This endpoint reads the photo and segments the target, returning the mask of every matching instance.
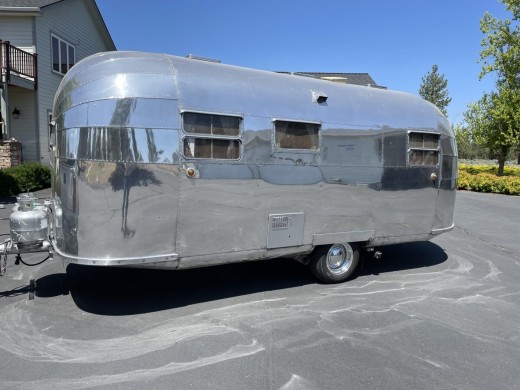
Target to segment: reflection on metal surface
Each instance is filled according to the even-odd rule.
[[[83,127],[79,128],[64,129],[58,132],[58,156],[62,158],[78,160],[102,161],[136,163],[179,163],[178,146],[178,130],[101,127]]]
[[[154,174],[146,170],[139,169],[135,164],[122,163],[124,164],[117,164],[117,169],[110,175],[109,182],[111,183],[113,191],[123,190],[123,197],[121,210],[122,217],[121,230],[123,233],[124,238],[130,238],[134,236],[135,230],[128,229],[128,220],[129,200],[130,190],[132,186],[140,186],[152,184],[157,185],[161,185],[160,181],[155,178]]]

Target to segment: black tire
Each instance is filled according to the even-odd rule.
[[[312,272],[317,279],[324,283],[340,283],[345,281],[351,277],[357,267],[359,260],[359,246],[354,243],[350,244],[346,243],[344,244],[338,244],[316,247],[311,256],[309,266]]]

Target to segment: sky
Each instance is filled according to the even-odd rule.
[[[451,123],[461,123],[468,104],[475,101],[494,88],[496,76],[491,74],[478,81],[482,63],[478,62],[483,35],[480,30],[480,20],[486,11],[500,18],[512,18],[510,14],[498,0],[263,0],[151,0],[145,1],[95,0],[118,50],[143,51],[185,56],[189,54],[217,59],[227,64],[272,71],[315,72],[369,73],[376,83],[394,90],[417,94],[423,78],[436,63],[440,72],[447,79],[449,95],[453,100],[448,107],[448,118]]]

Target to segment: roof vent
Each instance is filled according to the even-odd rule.
[[[327,101],[328,97],[324,92],[317,90],[312,90],[312,101],[319,104],[325,103]]]
[[[217,63],[221,63],[221,60],[217,59],[208,58],[204,57],[196,56],[192,54],[189,54],[185,57],[191,59],[192,59],[209,62]]]

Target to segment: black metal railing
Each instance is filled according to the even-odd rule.
[[[3,76],[5,74],[6,81],[9,83],[12,75],[24,76],[30,79],[34,82],[34,89],[37,90],[37,54],[32,54],[22,50],[10,44],[10,42],[0,40],[0,67]]]

